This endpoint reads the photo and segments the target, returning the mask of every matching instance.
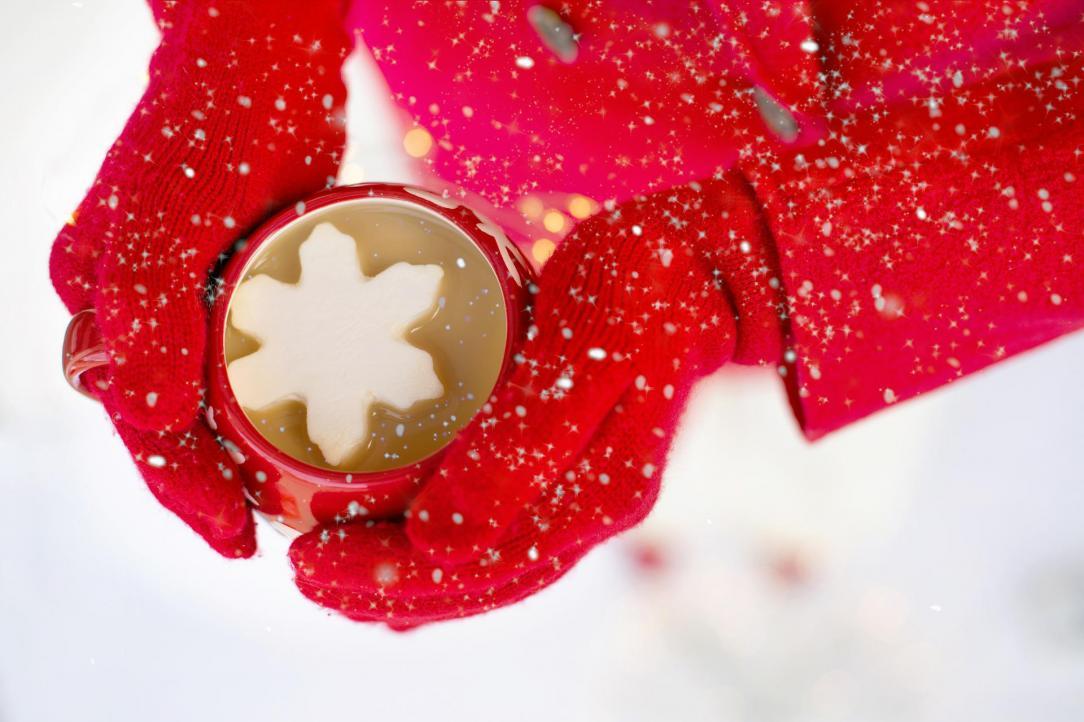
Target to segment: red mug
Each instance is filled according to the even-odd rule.
[[[357,519],[385,519],[400,516],[440,458],[448,444],[424,459],[399,468],[367,472],[347,472],[315,466],[288,455],[268,441],[254,426],[233,394],[226,371],[225,339],[229,300],[261,246],[288,226],[342,203],[381,202],[407,206],[442,220],[475,246],[494,271],[504,298],[507,337],[498,385],[508,372],[514,346],[519,342],[526,325],[527,296],[535,278],[531,265],[495,223],[465,206],[425,190],[399,184],[362,184],[329,189],[273,216],[249,236],[246,246],[230,258],[216,281],[217,293],[212,306],[208,351],[209,387],[206,420],[240,469],[248,498],[255,508],[278,526],[304,533],[321,524]],[[86,371],[108,362],[90,310],[75,315],[69,324],[64,346],[64,372],[70,384],[86,394],[79,380]]]

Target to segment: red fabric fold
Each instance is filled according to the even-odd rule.
[[[846,125],[817,147],[789,157],[764,158],[751,170],[778,249],[789,312],[791,343],[783,369],[804,433],[814,439],[876,411],[964,376],[1084,326],[1084,274],[1081,270],[1084,208],[1080,177],[1084,176],[1084,132],[1080,123],[1084,100],[1068,79],[1083,77],[1080,61],[1018,72],[953,94],[933,118],[925,102],[888,112],[873,109],[847,116]]]
[[[1079,63],[1084,42],[1084,22],[1077,2],[1050,0],[1023,3],[890,0],[872,5],[827,0],[762,2],[729,0],[719,3],[564,2],[551,7],[578,35],[578,57],[569,64],[551,53],[527,20],[528,2],[508,2],[491,14],[468,6],[411,5],[420,23],[400,23],[401,7],[385,2],[356,2],[348,22],[359,27],[399,102],[439,140],[431,165],[437,174],[499,205],[512,206],[522,195],[564,191],[617,200],[693,179],[719,176],[736,162],[756,184],[778,248],[793,341],[783,367],[802,426],[811,438],[1079,327],[1074,265],[1060,259],[1073,255],[1079,200],[1066,172],[1078,177]],[[754,111],[755,87],[775,101],[803,133],[790,144],[779,144]],[[518,58],[530,58],[531,68],[518,67]]]
[[[91,380],[152,493],[224,556],[250,556],[256,544],[238,470],[199,415],[204,385],[207,279],[212,267],[243,233],[279,207],[301,199],[333,182],[343,141],[341,109],[345,93],[338,71],[347,47],[337,0],[299,4],[284,0],[255,3],[239,0],[194,0],[182,3],[163,0],[150,3],[163,37],[150,62],[147,89],[75,214],[54,242],[49,271],[58,294],[72,312],[92,307],[110,364]]]

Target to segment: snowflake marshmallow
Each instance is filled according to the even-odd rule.
[[[435,371],[431,355],[407,342],[406,332],[434,308],[444,274],[439,265],[398,262],[370,279],[360,267],[355,239],[326,222],[317,225],[299,249],[302,272],[297,284],[287,284],[261,274],[240,283],[231,302],[231,324],[262,344],[256,352],[230,362],[227,371],[232,389],[242,407],[258,410],[280,401],[297,400],[306,405],[307,432],[329,464],[339,465],[367,440],[369,410],[379,401],[404,411],[414,403],[443,396],[444,388]]]

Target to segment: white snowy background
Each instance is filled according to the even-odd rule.
[[[0,368],[0,719],[4,722],[367,719],[511,720],[936,721],[1074,722],[1084,718],[1084,388],[1080,377],[1084,334],[1062,341],[809,446],[799,438],[777,379],[762,371],[727,372],[703,383],[686,416],[657,510],[642,528],[596,551],[556,586],[513,608],[404,635],[343,621],[306,602],[292,587],[284,538],[261,526],[259,557],[242,563],[221,560],[150,498],[99,407],[66,388],[60,373],[60,340],[68,317],[48,284],[47,263],[50,241],[79,199],[139,95],[156,35],[148,13],[138,0],[5,0],[0,6],[1,159]],[[378,76],[360,54],[350,61],[352,178],[406,179],[398,131]],[[639,562],[647,548],[666,561],[655,568]]]

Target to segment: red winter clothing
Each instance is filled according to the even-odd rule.
[[[385,619],[398,627],[475,613],[520,599],[556,578],[594,545],[639,520],[650,509],[682,400],[693,380],[725,360],[778,363],[805,432],[812,438],[1084,324],[1084,274],[1080,270],[1084,84],[1084,19],[1076,2],[883,2],[871,7],[835,2],[570,2],[543,9],[538,3],[399,3],[358,0],[346,15],[384,72],[396,100],[435,136],[434,178],[500,207],[511,230],[529,231],[511,208],[525,194],[581,193],[613,204],[577,229],[545,269],[536,306],[537,329],[515,373],[483,415],[462,434],[402,525],[349,525],[306,534],[291,550],[302,592],[356,619]],[[147,429],[174,435],[190,417],[202,380],[197,363],[173,352],[202,350],[202,316],[195,297],[213,257],[227,249],[233,233],[259,220],[262,202],[297,197],[332,174],[342,136],[329,113],[342,99],[332,65],[342,56],[334,1],[311,3],[295,18],[288,2],[197,1],[155,6],[165,37],[152,65],[152,85],[80,211],[78,224],[62,233],[54,250],[53,279],[72,310],[94,303],[113,359],[112,386],[103,392],[126,441],[158,495],[210,540],[239,533],[240,490],[220,481],[210,501],[192,492],[215,465],[229,483],[233,468],[208,441],[200,445],[204,466],[146,464]],[[267,170],[240,182],[240,162]],[[198,424],[180,442],[207,436]],[[229,71],[202,80],[202,69]]]
[[[251,519],[236,468],[205,423],[193,423],[203,393],[206,323],[205,298],[208,272],[239,236],[276,209],[312,194],[334,180],[344,139],[341,110],[346,94],[338,72],[347,47],[337,12],[330,6],[325,13],[295,11],[288,0],[260,4],[261,13],[248,3],[162,2],[151,3],[163,38],[151,61],[149,86],[123,132],[109,152],[92,188],[53,246],[50,270],[56,290],[71,312],[93,307],[111,359],[109,375],[88,384],[104,403],[154,495],[225,556],[249,556],[256,550]]]
[[[757,180],[759,201],[768,207],[792,320],[795,374],[788,379],[803,429],[815,438],[852,420],[1081,326],[1080,270],[1060,260],[1078,242],[1079,187],[1064,177],[1079,161],[1075,131],[1084,102],[1078,85],[1084,47],[1084,17],[1073,0],[1045,0],[1010,7],[1000,0],[873,3],[729,0],[718,2],[573,2],[553,5],[580,38],[576,60],[566,64],[545,47],[527,19],[532,2],[505,2],[490,16],[469,4],[374,2],[354,2],[350,17],[399,100],[442,146],[433,163],[435,172],[505,206],[528,192],[563,191],[619,200],[738,169]],[[756,111],[757,95],[778,98],[800,121],[791,143],[775,142]],[[878,287],[903,314],[885,313],[873,290]],[[1036,234],[1044,237],[1041,254],[1018,244]],[[990,282],[992,260],[1014,290]],[[956,269],[950,284],[928,273]],[[963,219],[962,197],[968,199],[974,224]],[[816,225],[812,233],[792,226],[803,218]],[[529,71],[516,66],[518,57],[533,58]],[[937,356],[908,352],[938,345]],[[981,178],[969,178],[976,166],[986,166]],[[926,223],[914,223],[924,202]],[[777,186],[789,197],[772,200]]]
[[[477,423],[458,437],[436,473],[412,505],[408,524],[359,525],[310,533],[295,541],[291,553],[303,593],[358,620],[382,620],[399,627],[481,612],[522,598],[558,578],[595,545],[641,521],[655,503],[671,439],[692,383],[728,360],[751,362],[779,357],[781,293],[768,282],[775,265],[750,188],[738,177],[694,187],[685,186],[621,205],[619,212],[599,215],[578,227],[545,267],[534,307],[536,326],[521,351],[521,361]]]

